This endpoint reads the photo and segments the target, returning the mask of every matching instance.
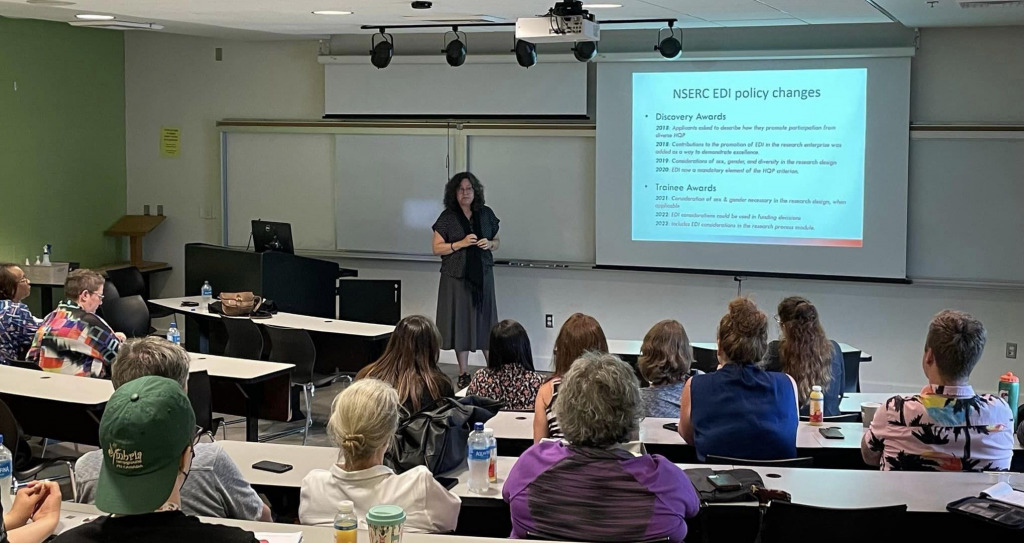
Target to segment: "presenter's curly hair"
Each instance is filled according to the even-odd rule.
[[[559,393],[559,398],[553,408],[566,440],[576,446],[605,448],[634,439],[637,434],[641,402],[638,381],[631,367],[614,355],[596,352],[587,352],[575,361],[564,377]]]
[[[732,300],[729,304],[729,312],[721,318],[718,329],[718,342],[719,348],[729,362],[740,364],[756,364],[762,361],[767,352],[767,339],[768,321],[766,316],[750,298],[739,297]]]
[[[805,298],[794,296],[783,299],[778,306],[777,313],[780,325],[781,335],[779,346],[779,357],[783,371],[791,376],[796,381],[801,405],[808,401],[812,386],[819,385],[826,391],[833,379],[831,364],[833,347],[821,325],[816,307]]]
[[[474,199],[470,206],[472,211],[476,211],[482,208],[485,204],[485,200],[484,187],[476,176],[469,172],[461,172],[456,174],[445,184],[444,197],[444,207],[452,211],[460,211],[460,206],[458,202],[457,194],[460,184],[464,179],[468,179],[472,186],[474,193]]]

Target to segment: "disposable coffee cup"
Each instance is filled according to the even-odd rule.
[[[404,522],[407,516],[401,507],[394,505],[379,505],[370,508],[366,515],[370,543],[401,543]]]
[[[864,402],[860,404],[863,425],[865,428],[869,428],[876,412],[881,406],[881,404],[876,402]]]

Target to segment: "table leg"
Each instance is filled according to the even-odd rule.
[[[245,407],[246,429],[246,441],[251,442],[257,442],[259,437],[259,420],[260,408],[263,394],[261,385],[257,384],[249,385],[238,385],[240,390],[245,398],[246,403]]]

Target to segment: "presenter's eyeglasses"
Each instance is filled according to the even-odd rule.
[[[473,193],[474,191],[473,187],[471,186],[469,187],[460,187],[457,192],[464,193]]]

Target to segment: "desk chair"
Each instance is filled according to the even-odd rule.
[[[120,298],[110,302],[104,300],[104,318],[113,330],[124,333],[129,338],[144,337],[150,333],[150,313],[146,303],[140,295],[135,295]]]
[[[718,366],[717,350],[698,348],[693,348],[694,360],[692,367],[700,370],[706,373],[710,373],[716,371]]]
[[[113,303],[121,297],[117,288],[112,281],[105,281],[102,294],[104,303]],[[96,314],[105,319],[103,304],[97,308]]]
[[[226,429],[223,418],[214,418],[212,407],[212,389],[209,375],[207,371],[194,371],[189,374],[187,395],[194,411],[197,425],[203,429],[204,433],[213,438],[219,429],[224,428],[223,438],[226,439]]]
[[[844,392],[860,392],[859,372],[861,361],[861,351],[843,352],[844,371],[845,375]]]
[[[707,455],[705,461],[708,464],[734,465],[739,466],[767,467],[808,468],[813,467],[813,457],[801,457],[788,459],[770,460],[743,459],[723,456]]]
[[[844,414],[834,416],[823,417],[823,423],[827,424],[830,423],[853,422],[861,422],[860,413],[848,413]],[[799,420],[805,422],[809,421],[809,416],[800,416]]]
[[[0,399],[0,435],[4,436],[4,446],[11,450],[14,463],[12,473],[13,479],[17,482],[23,483],[34,480],[52,480],[60,484],[62,495],[65,501],[74,500],[77,490],[72,482],[73,465],[71,461],[62,458],[48,459],[34,457],[24,437],[19,424],[7,405]]]
[[[761,543],[786,543],[795,541],[826,540],[830,543],[858,543],[877,540],[896,541],[900,539],[898,533],[890,530],[902,528],[907,510],[907,505],[899,505],[858,509],[837,509],[773,501],[769,505],[764,515],[760,539]]]
[[[248,317],[224,317],[220,319],[226,329],[228,336],[224,351],[224,356],[256,360],[261,360],[264,344],[264,338],[258,326]]]
[[[301,432],[303,435],[303,445],[306,444],[309,429],[312,424],[312,402],[316,386],[327,386],[342,378],[347,378],[351,381],[350,376],[340,374],[326,375],[315,373],[316,348],[308,331],[301,329],[285,328],[265,325],[272,344],[268,360],[275,362],[295,364],[291,377],[291,386],[301,388],[304,392],[306,413],[305,424],[300,427],[259,438],[260,443]]]
[[[130,266],[128,267],[107,270],[106,275],[109,283],[113,283],[122,297],[132,296],[137,295],[142,297],[146,302],[151,318],[158,318],[171,316],[175,313],[172,309],[149,305],[148,302],[148,290],[145,279],[138,267]]]

